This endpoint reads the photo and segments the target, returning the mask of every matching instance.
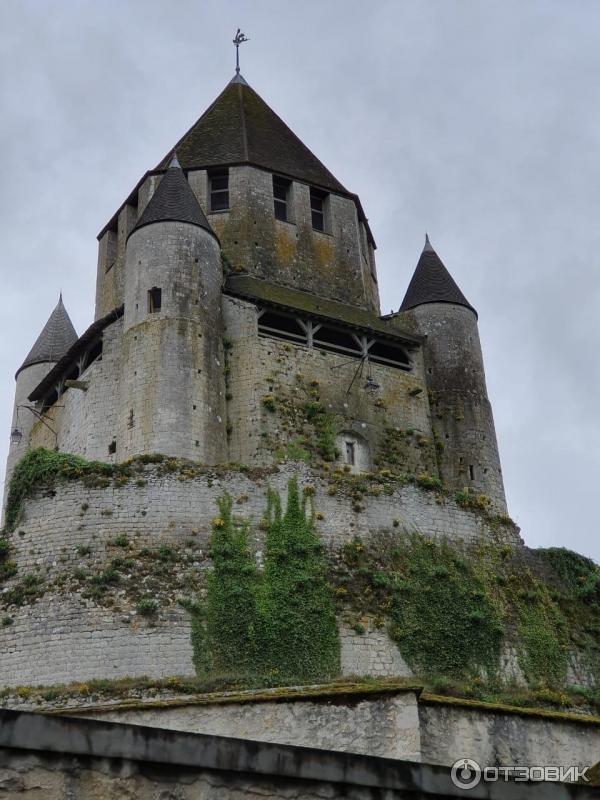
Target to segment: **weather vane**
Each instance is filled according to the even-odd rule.
[[[242,33],[240,28],[238,28],[233,42],[236,48],[236,74],[240,74],[239,57],[239,46],[243,43],[250,40]]]

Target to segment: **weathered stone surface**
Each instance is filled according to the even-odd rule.
[[[333,696],[314,703],[307,699],[296,701],[235,703],[206,705],[182,705],[178,707],[97,712],[91,718],[159,728],[302,746],[337,751],[359,753],[397,759],[419,761],[421,749],[419,731],[419,722],[415,692],[411,690],[375,700],[347,697],[339,700]]]
[[[489,711],[438,704],[431,705],[425,702],[419,704],[419,712],[423,762],[450,765],[459,758],[472,758],[481,765],[549,766],[554,765],[590,767],[596,763],[600,749],[600,725],[562,720],[556,717],[547,718],[505,713],[500,710]]]
[[[418,798],[422,800],[465,796],[465,791],[453,785],[448,768],[361,755],[211,736],[81,719],[50,718],[39,715],[2,711],[0,715],[0,789],[6,796],[40,800],[68,800],[79,797],[88,800],[135,798],[141,800],[240,800],[244,798],[268,797],[288,800],[345,797],[361,800]],[[595,791],[584,786],[547,783],[483,783],[468,792],[470,797],[494,800],[591,800]]]

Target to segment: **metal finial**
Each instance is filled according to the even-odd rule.
[[[243,43],[250,40],[242,33],[240,28],[238,28],[233,42],[236,48],[236,74],[240,74],[239,57],[239,46]]]
[[[426,231],[425,238],[425,242],[424,251],[431,251],[434,249],[433,248],[429,239],[428,234]]]

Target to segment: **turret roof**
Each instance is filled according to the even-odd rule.
[[[202,210],[182,170],[177,158],[173,153],[167,170],[131,233],[140,228],[156,222],[171,221],[184,222],[201,227],[215,235]]]
[[[215,166],[248,163],[316,185],[334,192],[348,193],[344,187],[241,76],[237,74],[223,91],[177,144],[175,148],[184,170]],[[156,168],[166,168],[169,159],[167,155]]]
[[[400,311],[405,311],[423,304],[436,303],[446,303],[464,306],[477,313],[467,300],[432,246],[427,234],[425,244],[412,278],[400,307]]]
[[[47,322],[32,348],[17,372],[16,377],[24,369],[35,364],[47,362],[53,363],[58,362],[78,338],[74,327],[63,303],[61,292],[58,303],[52,312]]]

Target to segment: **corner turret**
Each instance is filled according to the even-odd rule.
[[[24,455],[29,447],[31,431],[37,422],[36,415],[25,408],[34,406],[28,400],[28,396],[77,340],[77,334],[63,302],[61,293],[57,304],[28,354],[15,374],[16,384],[11,430],[11,442],[7,459],[5,486],[5,499],[14,466]]]
[[[226,436],[221,307],[220,300],[223,277],[219,241],[210,226],[177,160],[174,156],[167,170],[128,238],[126,251],[122,414],[117,442],[117,458],[124,459],[131,456],[156,452],[212,463],[223,460],[226,454]]]
[[[492,410],[488,397],[476,312],[454,280],[426,236],[426,242],[400,308],[406,320],[410,320],[418,333],[426,336],[424,351],[426,381],[429,390],[433,430],[437,441],[440,475],[448,485],[458,490],[467,489],[475,494],[485,494],[498,512],[506,512],[506,501]]]

